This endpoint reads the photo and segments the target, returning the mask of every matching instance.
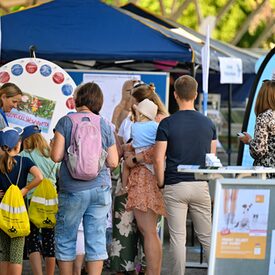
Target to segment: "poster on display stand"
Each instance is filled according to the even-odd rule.
[[[22,101],[18,107],[18,109],[14,109],[9,113],[6,114],[10,126],[15,126],[24,127],[33,124],[38,125],[41,129],[43,135],[48,141],[53,135],[53,129],[60,118],[69,112],[74,111],[74,105],[72,96],[76,85],[74,81],[67,72],[57,65],[44,59],[34,58],[22,58],[10,62],[4,65],[0,69],[0,86],[8,82],[16,84],[23,91]]]
[[[217,244],[216,257],[221,259],[225,258],[238,259],[265,259],[265,253],[267,233],[267,219],[269,210],[270,190],[250,189],[235,189],[225,189],[221,190],[220,209],[219,214],[218,225]]]
[[[274,247],[275,239],[275,218],[272,212],[275,206],[275,201],[271,198],[275,196],[275,184],[274,180],[263,180],[252,178],[247,179],[226,179],[218,180],[216,184],[216,190],[214,204],[213,226],[212,230],[211,247],[208,275],[235,275],[239,274],[246,275],[253,273],[253,275],[274,274],[275,266],[275,251]]]

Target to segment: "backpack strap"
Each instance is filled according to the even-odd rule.
[[[19,180],[22,168],[22,157],[20,157],[19,170],[16,182],[16,185],[18,185]],[[13,184],[10,179],[8,175],[6,174],[8,173],[4,173],[11,185],[12,184]]]
[[[6,126],[4,127],[9,126],[9,124],[5,113],[1,107],[0,109],[0,113],[4,120],[6,124]]]

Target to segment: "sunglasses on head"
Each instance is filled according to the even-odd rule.
[[[264,79],[266,80],[263,80],[263,84],[264,83],[268,82],[275,83],[275,80],[271,79],[273,80],[268,79]]]
[[[147,85],[147,84],[142,81],[140,81],[136,82],[133,86],[133,89],[140,87],[140,86]]]

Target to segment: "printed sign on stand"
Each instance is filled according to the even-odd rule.
[[[223,84],[242,84],[243,82],[242,60],[238,58],[233,58],[219,57],[220,67],[220,76],[221,74],[220,83]]]
[[[8,120],[11,125],[23,127],[33,124],[37,125],[40,127],[45,138],[49,140],[53,135],[52,131],[58,120],[69,112],[74,110],[74,105],[72,95],[76,86],[74,81],[67,72],[57,65],[49,61],[37,58],[24,58],[15,60],[4,65],[0,69],[0,85],[9,82],[16,84],[23,91],[22,103],[18,106],[18,110],[14,109],[9,113],[6,114]]]
[[[265,257],[267,230],[267,221],[269,210],[270,190],[252,189],[223,189],[221,195],[218,228],[216,251],[216,258],[249,259],[264,259]]]
[[[251,275],[275,274],[275,239],[274,235],[275,221],[275,217],[272,210],[275,206],[275,201],[271,199],[275,196],[275,184],[274,180],[264,180],[252,178],[244,179],[220,179],[216,181],[216,190],[214,204],[214,209],[210,256],[209,262],[208,275]]]

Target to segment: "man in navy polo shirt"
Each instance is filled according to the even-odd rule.
[[[160,188],[164,187],[164,198],[167,210],[167,218],[170,235],[171,269],[171,274],[176,275],[183,275],[185,271],[186,251],[186,222],[187,212],[189,211],[193,222],[195,231],[204,249],[206,257],[209,257],[211,233],[211,201],[208,188],[208,183],[205,181],[196,181],[193,173],[182,173],[177,171],[178,165],[205,165],[205,159],[206,153],[216,153],[216,130],[214,125],[211,120],[194,109],[194,102],[197,96],[197,89],[198,85],[195,79],[190,76],[186,75],[177,79],[174,84],[175,91],[174,95],[179,107],[179,111],[161,121],[158,127],[154,160],[154,164],[155,172],[158,182]]]

